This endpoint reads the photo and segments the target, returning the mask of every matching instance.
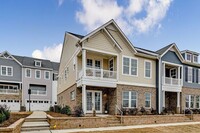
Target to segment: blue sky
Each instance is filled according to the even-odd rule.
[[[32,56],[34,52],[36,57],[46,58],[58,61],[61,45],[63,42],[65,31],[68,31],[84,35],[112,18],[114,18],[131,41],[135,47],[136,46],[152,50],[156,50],[171,43],[175,42],[181,51],[187,49],[200,52],[199,44],[200,40],[200,0],[195,0],[191,1],[187,0],[184,1],[180,0],[163,0],[168,2],[161,2],[158,0],[152,0],[152,3],[149,3],[149,0],[129,0],[125,1],[109,0],[0,0],[0,52],[6,50],[13,54],[27,56]],[[51,57],[55,56],[55,58]]]

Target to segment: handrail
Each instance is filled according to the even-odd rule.
[[[120,108],[116,105],[116,109],[120,112],[120,122],[122,125],[122,117],[123,113]]]

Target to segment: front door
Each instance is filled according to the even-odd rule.
[[[87,110],[87,113],[93,113],[93,109],[97,110],[96,111],[96,113],[102,113],[102,92],[100,91],[87,90],[86,92],[87,98],[87,106],[86,104],[87,108],[86,106]]]

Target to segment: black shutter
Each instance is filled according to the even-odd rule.
[[[187,83],[188,79],[188,67],[185,67],[185,80]]]
[[[192,72],[192,81],[194,84],[195,80],[195,69],[193,67]]]
[[[199,74],[198,70],[199,71],[200,70],[196,69],[196,83],[198,83],[200,79],[198,78]]]

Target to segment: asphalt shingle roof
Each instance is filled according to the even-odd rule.
[[[77,34],[69,32],[66,32],[80,39],[84,38],[84,36],[82,35]]]
[[[168,49],[173,45],[175,44],[173,43],[168,45],[167,46],[160,49],[155,52],[160,55],[161,55]]]

